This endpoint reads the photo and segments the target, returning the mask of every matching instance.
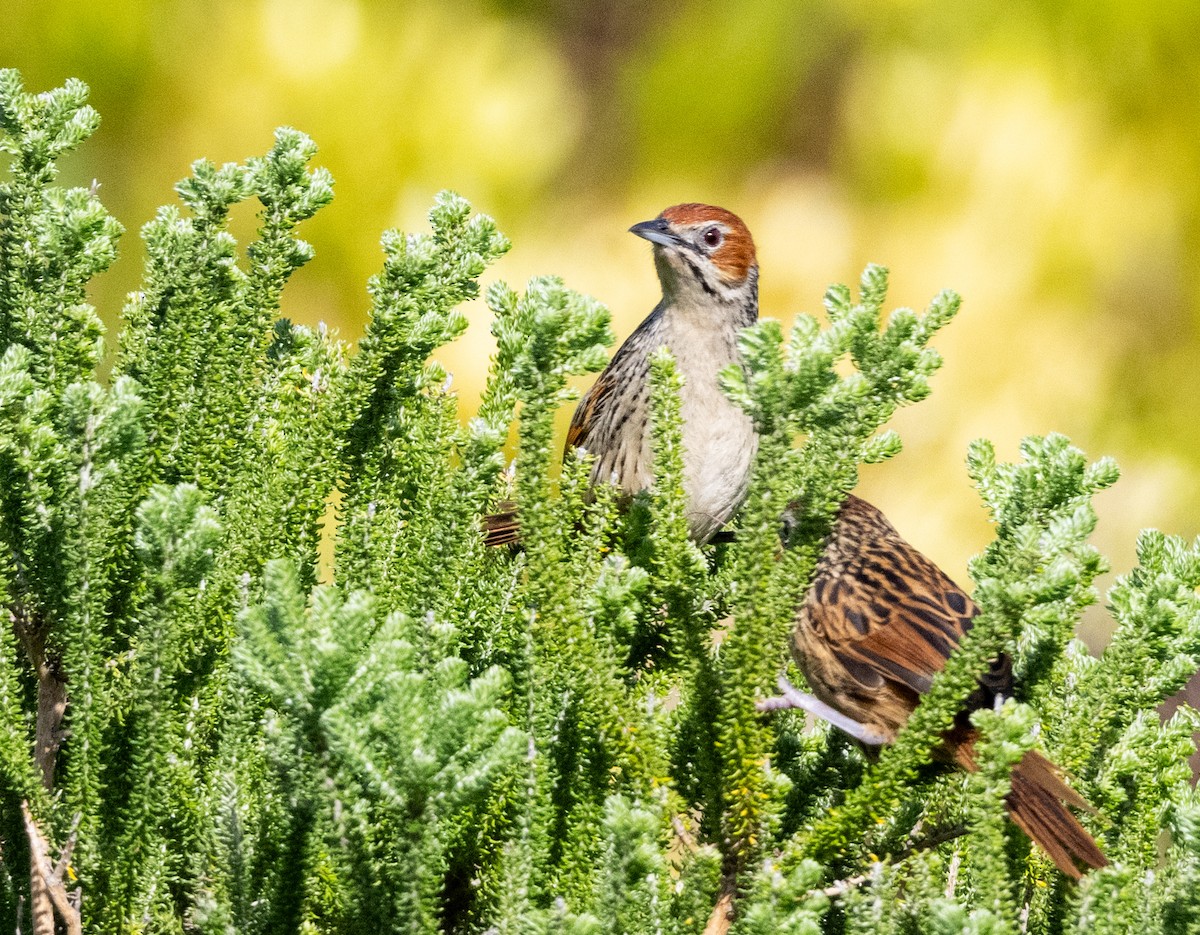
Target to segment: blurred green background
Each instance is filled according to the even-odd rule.
[[[516,245],[494,274],[515,284],[549,271],[609,304],[622,339],[659,298],[648,247],[625,229],[677,201],[708,201],[733,209],[748,222],[759,246],[763,314],[788,320],[797,311],[817,311],[827,283],[854,280],[868,260],[892,267],[892,304],[922,307],[943,286],[964,294],[963,313],[937,344],[948,359],[931,399],[897,419],[906,451],[864,475],[864,490],[910,539],[962,581],[967,557],[988,541],[988,527],[962,466],[968,440],[986,435],[1011,457],[1022,434],[1063,431],[1091,455],[1116,455],[1125,478],[1101,498],[1098,543],[1122,570],[1131,564],[1136,530],[1150,525],[1191,538],[1200,527],[1200,431],[1200,44],[1200,5],[1193,0],[984,0],[967,4],[916,0],[833,0],[789,5],[775,0],[383,2],[368,0],[245,0],[238,2],[0,0],[0,65],[19,67],[29,89],[45,90],[74,75],[90,84],[103,127],[65,171],[74,184],[100,179],[102,199],[128,229],[119,263],[95,287],[96,302],[110,325],[139,276],[142,250],[136,233],[196,157],[235,161],[267,150],[275,125],[291,124],[313,135],[337,181],[335,202],[302,230],[318,253],[285,295],[285,314],[305,322],[327,321],[349,339],[359,335],[368,306],[364,281],[380,266],[379,235],[384,227],[421,228],[434,192],[449,186],[495,217]],[[485,309],[475,306],[472,331],[445,356],[468,410],[475,402],[490,352]]]

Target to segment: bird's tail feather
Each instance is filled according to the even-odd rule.
[[[1080,867],[1095,868],[1104,867],[1109,863],[1093,839],[1067,806],[1093,811],[1085,799],[1067,785],[1051,762],[1036,750],[1029,750],[1011,772],[1011,790],[1006,798],[1006,805],[1011,818],[1025,834],[1042,848],[1062,873],[1076,880],[1081,877]],[[959,763],[972,772],[978,768],[970,744],[963,744],[956,750]]]
[[[491,547],[514,544],[520,541],[520,526],[519,515],[515,504],[510,501],[504,501],[497,505],[497,511],[484,517],[483,521],[485,545]]]

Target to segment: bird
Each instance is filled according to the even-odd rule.
[[[578,448],[592,455],[590,483],[614,483],[627,498],[650,487],[654,481],[650,428],[650,363],[654,352],[666,346],[684,382],[680,395],[683,442],[683,482],[690,539],[704,545],[728,522],[746,495],[758,439],[751,418],[721,391],[718,375],[726,366],[743,362],[738,347],[739,331],[758,320],[758,268],[753,237],[741,218],[722,207],[688,202],[668,207],[653,219],[632,225],[630,232],[650,242],[663,298],[623,344],[578,404],[567,434],[564,455]],[[492,546],[519,540],[519,518],[511,504],[505,503],[485,521],[485,542]]]
[[[849,494],[835,517],[808,590],[797,611],[791,638],[792,654],[813,692],[801,693],[781,677],[782,698],[759,703],[763,710],[800,707],[844,730],[870,751],[893,741],[980,611],[975,603],[938,566],[903,539],[878,508]],[[1013,821],[1044,850],[1061,872],[1075,880],[1081,877],[1080,867],[1099,868],[1108,864],[1104,854],[1067,806],[1090,810],[1088,803],[1064,781],[1058,769],[1041,753],[1031,748],[1014,767],[1005,806]],[[1013,694],[1012,658],[1003,653],[992,660],[939,749],[937,757],[968,771],[978,770],[974,747],[979,734],[969,721],[970,712]]]

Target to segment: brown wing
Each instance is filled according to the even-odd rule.
[[[627,443],[641,445],[642,434],[628,431],[627,421],[633,416],[643,415],[648,407],[649,360],[651,352],[665,342],[663,331],[663,306],[661,302],[623,343],[605,369],[585,394],[576,408],[567,435],[564,454],[577,446],[583,446],[600,460],[607,454]],[[644,418],[640,425],[644,433]]]
[[[564,456],[575,448],[581,445],[587,447],[589,433],[596,424],[596,415],[598,410],[603,410],[609,397],[614,391],[617,385],[613,369],[610,365],[600,376],[584,395],[575,409],[568,431],[564,447]]]
[[[639,326],[617,351],[610,363],[584,395],[574,411],[564,444],[564,457],[580,445],[597,458],[592,473],[606,479],[615,471],[619,484],[640,485],[642,461],[638,457],[643,447],[646,419],[632,423],[639,428],[634,432],[622,431],[637,409],[645,410],[648,396],[648,349],[661,345],[662,310],[660,305]],[[501,504],[497,513],[484,518],[485,542],[489,545],[511,544],[519,541],[519,518],[511,504]],[[632,394],[627,391],[631,387],[638,391]],[[623,399],[621,394],[622,386],[626,389]]]
[[[968,629],[979,611],[970,598],[928,559],[903,540],[877,509],[857,497],[849,497],[839,514],[798,621],[796,645],[804,670],[818,695],[827,694],[829,701],[853,716],[863,716],[869,708],[903,708],[907,710],[876,710],[872,713],[892,730],[902,723]],[[1003,656],[981,680],[980,699],[972,699],[972,707],[989,701],[995,692],[1007,693],[1011,688],[1011,665]]]
[[[797,624],[795,647],[815,693],[829,704],[883,735],[897,731],[979,613],[975,604],[941,570],[900,537],[878,510],[858,498],[849,497],[839,514]],[[1029,750],[1013,771],[1006,806],[1015,823],[1043,848],[1063,874],[1079,879],[1081,867],[1103,867],[1108,861],[1067,805],[1088,808],[1086,801],[1066,784],[1055,767],[1036,750]],[[965,711],[990,703],[996,692],[1008,695],[1012,689],[1011,659],[1002,654],[982,677]],[[944,755],[966,769],[975,770],[974,744],[977,734],[964,718],[947,734]]]
[[[595,442],[593,436],[597,423],[597,413],[604,409],[617,384],[610,365],[584,395],[575,409],[564,446],[564,457],[579,445],[587,448]],[[499,504],[495,513],[484,517],[485,544],[489,546],[510,545],[520,542],[520,529],[519,516],[514,503],[506,501]]]

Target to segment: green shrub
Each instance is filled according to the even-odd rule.
[[[1072,636],[1104,561],[1090,545],[1093,493],[1117,480],[1113,464],[1088,461],[1061,436],[1026,439],[1018,464],[999,464],[986,442],[972,446],[968,468],[996,525],[996,540],[970,567],[982,615],[896,743],[871,764],[840,735],[790,712],[767,717],[754,709],[785,667],[787,634],[832,515],[863,463],[890,458],[900,441],[882,428],[897,406],[922,399],[940,359],[927,343],[959,307],[944,292],[923,315],[898,310],[881,322],[887,272],[868,267],[857,298],[840,285],[826,293],[827,326],[801,315],[789,335],[767,320],[743,334],[748,370],[725,373],[726,391],[753,415],[763,436],[753,485],[732,544],[699,549],[686,539],[677,374],[668,355],[653,362],[656,489],[623,516],[611,491],[587,492],[587,463],[571,459],[559,475],[550,419],[569,396],[567,376],[600,370],[611,338],[605,309],[551,277],[485,290],[498,348],[477,417],[462,426],[435,351],[467,327],[459,308],[509,242],[455,194],[439,195],[427,234],[385,233],[383,271],[371,280],[372,317],[354,353],[329,334],[277,318],[286,279],[313,254],[294,229],[332,198],[332,179],[308,165],[316,148],[301,132],[281,129],[266,156],[220,167],[201,161],[143,233],[147,255],[143,287],[129,298],[110,380],[98,382],[103,329],[85,294],[89,280],[112,263],[120,230],[91,191],[56,186],[57,162],[97,126],[81,82],[33,96],[6,70],[0,84],[0,408],[0,927],[13,931],[156,932],[702,932],[718,902],[736,907],[735,933],[1200,931],[1200,812],[1186,763],[1197,718],[1188,708],[1161,724],[1155,708],[1194,672],[1200,652],[1200,547],[1149,531],[1138,541],[1138,565],[1109,591],[1117,634],[1096,660]],[[1037,743],[1065,768],[1098,812],[1082,817],[1113,863],[1071,884],[1003,816],[1012,753]],[[1021,684],[1018,701],[979,715],[981,772],[968,777],[923,768],[981,668],[999,649],[1013,653]],[[510,493],[522,509],[522,551],[485,549],[479,519]],[[227,230],[230,207],[249,198],[260,202],[258,239],[241,251]],[[338,520],[332,583],[318,583],[322,518],[336,493]],[[505,471],[504,439],[519,418],[515,482]],[[778,547],[783,514],[791,548]]]

